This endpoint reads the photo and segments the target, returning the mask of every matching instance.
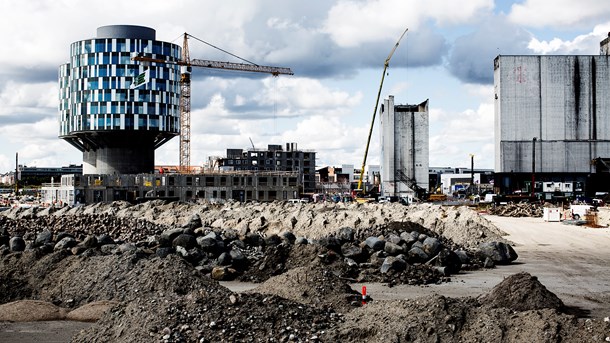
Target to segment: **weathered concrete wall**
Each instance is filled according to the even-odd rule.
[[[532,165],[532,139],[537,137],[536,160],[536,172],[592,172],[590,160],[599,157],[610,157],[610,98],[610,56],[498,56],[494,62],[495,100],[495,110],[496,172],[530,172]]]

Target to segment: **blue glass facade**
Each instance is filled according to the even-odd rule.
[[[147,66],[130,59],[134,53],[170,62],[181,60],[181,47],[175,44],[154,40],[154,30],[137,26],[118,25],[98,28],[98,38],[79,41],[70,44],[70,61],[59,68],[59,107],[60,137],[66,140],[84,153],[84,174],[147,172],[154,168],[154,150],[179,133],[180,103],[180,66],[171,63],[165,64],[154,63]],[[132,86],[136,78],[147,70],[149,77],[148,82],[137,87]],[[147,156],[145,163],[137,163],[137,157],[131,154]],[[129,166],[127,159],[136,159],[135,167]]]

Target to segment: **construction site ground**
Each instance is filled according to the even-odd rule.
[[[519,255],[518,259],[509,265],[503,265],[490,269],[475,271],[463,271],[456,275],[451,275],[451,281],[435,285],[420,286],[396,285],[391,287],[378,283],[352,284],[353,289],[359,291],[364,285],[372,299],[371,305],[398,300],[419,298],[436,294],[451,298],[476,297],[486,294],[505,279],[519,272],[526,272],[536,277],[551,292],[557,295],[578,317],[607,318],[610,314],[610,275],[607,268],[610,257],[610,231],[609,227],[593,228],[584,226],[568,225],[558,222],[546,222],[541,218],[524,217],[520,218],[481,215],[507,234],[503,237],[510,241]],[[65,321],[43,322],[0,322],[0,342],[38,342],[43,336],[45,342],[69,342],[73,335],[92,324],[74,321]],[[258,285],[232,281],[220,283],[235,292],[245,292]]]

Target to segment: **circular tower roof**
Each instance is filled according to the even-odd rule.
[[[156,31],[153,29],[148,27],[132,25],[109,25],[97,28],[97,38],[123,38],[136,39],[151,40],[155,40],[156,35]]]

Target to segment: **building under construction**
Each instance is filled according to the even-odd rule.
[[[593,195],[596,191],[607,191],[610,186],[610,176],[608,166],[610,159],[610,88],[610,57],[606,54],[587,56],[497,56],[494,63],[495,109],[495,156],[496,188],[502,193],[523,192],[550,200],[557,191],[567,196]],[[601,51],[607,51],[607,40],[601,44]],[[532,181],[535,186],[532,193]]]
[[[385,196],[412,197],[413,196],[420,197],[428,191],[429,185],[429,123],[428,100],[418,105],[395,105],[393,95],[384,101],[380,109],[381,129],[381,193]]]

